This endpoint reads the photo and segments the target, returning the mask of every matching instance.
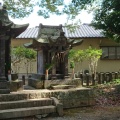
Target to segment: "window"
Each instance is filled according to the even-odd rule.
[[[101,46],[102,52],[102,53],[101,59],[115,59],[113,60],[117,59],[120,59],[120,47],[115,47],[111,46],[109,47],[105,47]]]

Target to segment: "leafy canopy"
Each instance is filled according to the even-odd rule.
[[[4,3],[3,3],[7,8],[9,15],[14,18],[22,18],[28,16],[33,10],[34,5],[35,7],[35,2],[32,0],[3,0]]]
[[[94,13],[93,25],[98,29],[103,29],[106,36],[111,38],[120,43],[120,0],[4,0],[4,4],[5,4],[9,13],[9,15],[15,18],[20,18],[28,16],[33,10],[35,6],[38,6],[39,10],[38,11],[38,15],[42,16],[45,18],[51,17],[50,16],[50,14],[55,14],[60,15],[67,14],[69,20],[73,21],[73,19],[74,19],[80,14],[81,10],[86,9],[90,12],[92,11]],[[74,22],[73,24],[70,25],[74,25]]]
[[[20,18],[28,16],[33,10],[35,6],[39,6],[38,15],[42,16],[46,18],[50,17],[50,14],[56,14],[58,15],[67,14],[69,19],[73,19],[80,13],[81,9],[85,8],[90,5],[91,5],[91,3],[95,0],[4,0],[4,4],[7,8],[8,11],[10,15],[11,16],[15,18]]]
[[[96,28],[104,30],[104,34],[108,37],[109,37],[113,39],[117,42],[120,43],[120,0],[101,0],[103,1],[100,6],[96,9],[95,8],[94,17],[93,24]]]
[[[21,59],[27,59],[31,60],[35,59],[37,54],[36,51],[32,50],[34,49],[30,49],[20,46],[19,47],[13,48],[12,49],[12,57],[15,57]]]

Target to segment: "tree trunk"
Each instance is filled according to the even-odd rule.
[[[45,76],[45,80],[48,80],[48,70],[47,68]]]
[[[75,78],[74,73],[74,67],[72,70],[72,79],[74,79]]]

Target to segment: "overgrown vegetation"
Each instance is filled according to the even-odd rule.
[[[120,79],[115,79],[112,81],[107,83],[101,84],[94,86],[88,86],[91,87],[94,89],[96,102],[97,105],[104,106],[119,105],[120,105]]]

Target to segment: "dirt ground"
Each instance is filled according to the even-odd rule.
[[[42,119],[45,120],[120,120],[120,106],[111,106],[101,107],[96,106],[92,107],[89,107],[77,108],[64,110],[64,116],[62,117],[49,116],[45,118]]]
[[[64,110],[64,115],[62,117],[58,117],[58,115],[54,114],[49,115],[44,117],[33,116],[24,118],[10,119],[11,120],[120,120],[120,106],[107,106],[103,107],[97,106],[93,106],[95,107],[83,107],[79,108],[67,109]]]

